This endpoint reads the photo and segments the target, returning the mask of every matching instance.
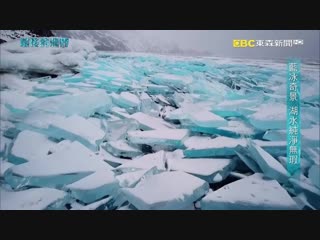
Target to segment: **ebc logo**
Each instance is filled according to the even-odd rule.
[[[250,40],[240,39],[237,39],[233,40],[233,47],[238,48],[255,47],[255,40]]]

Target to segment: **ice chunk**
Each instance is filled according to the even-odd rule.
[[[312,183],[320,189],[320,165],[318,165],[314,164],[309,170],[308,176]]]
[[[253,140],[254,143],[258,145],[258,146],[262,148],[269,153],[274,156],[281,156],[286,155],[287,142],[285,141],[269,141],[257,140]]]
[[[130,116],[126,110],[122,108],[118,107],[114,107],[112,108],[111,109],[111,113],[117,117],[118,117],[122,119],[130,118]]]
[[[245,139],[236,139],[225,137],[218,137],[213,139],[209,137],[205,137],[193,136],[184,141],[184,145],[188,148],[184,152],[185,157],[197,158],[208,157],[225,156],[229,156],[236,155],[235,149],[238,145],[243,146],[247,144]]]
[[[97,89],[93,90],[79,94],[66,94],[62,95],[43,98],[39,99],[35,101],[29,105],[30,109],[35,110],[39,110],[52,113],[60,114],[66,116],[70,116],[76,114],[84,117],[88,117],[92,115],[96,112],[100,113],[104,113],[110,109],[112,105],[111,99],[103,89]]]
[[[113,92],[111,96],[112,96],[114,102],[121,107],[126,108],[132,108],[130,107],[136,108],[140,106],[140,102],[139,98],[135,95],[129,92],[121,92],[120,95],[114,93]]]
[[[138,112],[131,115],[130,114],[130,118],[134,119],[138,121],[142,130],[163,129],[174,128],[170,124],[159,118],[153,117],[148,115],[141,112]]]
[[[106,124],[106,140],[110,141],[114,141],[118,140],[123,139],[125,138],[128,131],[133,131],[139,129],[139,125],[136,120],[130,119],[122,119],[124,120],[114,121],[107,121]]]
[[[251,115],[250,114],[249,120],[251,124],[257,128],[262,130],[275,129],[286,129],[286,105],[278,103],[279,104],[264,104],[260,106],[257,112]]]
[[[64,192],[56,189],[46,188],[34,188],[21,191],[14,192],[5,190],[1,188],[0,191],[1,191],[0,195],[1,201],[1,210],[44,210],[49,208],[54,205],[54,208],[63,208],[64,203],[66,203],[67,198],[67,194]]]
[[[217,190],[206,195],[201,201],[201,209],[204,210],[298,210],[298,207],[291,197],[281,185],[275,180],[264,178],[262,174],[258,173],[231,183]]]
[[[210,183],[221,181],[226,178],[229,174],[235,167],[235,163],[232,159],[222,158],[172,158],[168,153],[167,155],[168,169],[171,170],[183,171],[184,172],[189,173],[206,181]],[[215,177],[219,174],[222,178],[216,181],[215,182]]]
[[[275,159],[267,152],[264,150],[259,146],[250,140],[247,148],[250,155],[257,163],[262,171],[266,174],[265,175],[273,179],[275,179],[282,183],[283,183],[287,182],[288,178],[288,173],[284,167]]]
[[[104,148],[100,148],[100,153],[99,151],[100,156],[104,159],[103,160],[113,167],[116,167],[129,161],[131,161],[126,159],[116,157],[111,154],[103,149]]]
[[[114,173],[110,170],[103,171],[98,171],[71,184],[64,187],[71,192],[71,196],[87,204],[94,202],[100,199],[105,196],[114,194],[118,190],[119,186],[118,182],[114,175]]]
[[[188,137],[189,131],[186,129],[162,129],[158,130],[138,131],[132,131],[128,132],[128,140],[133,143],[136,144],[146,144],[151,146],[158,145],[173,146],[171,147],[179,148],[183,147],[183,141]]]
[[[58,115],[44,114],[41,113],[29,116],[23,124],[19,124],[19,128],[24,129],[31,129],[37,131],[42,132],[47,135],[59,139],[64,138],[72,140],[77,140],[81,142],[91,148],[95,149],[97,144],[101,141],[104,136],[104,134],[102,130],[90,121],[83,118],[75,115],[67,118]]]
[[[241,146],[237,146],[236,151],[236,153],[241,160],[255,173],[262,172],[262,171],[257,163],[251,155],[250,157],[250,155],[245,147]]]
[[[143,155],[145,156],[138,157],[121,165],[116,168],[116,170],[123,172],[129,172],[144,169],[149,169],[155,166],[159,170],[165,170],[166,168],[166,161],[165,152],[163,151],[159,151],[159,152]]]
[[[206,182],[198,178],[183,172],[175,171],[173,172],[165,172],[153,176],[141,182],[134,188],[127,188],[123,189],[123,192],[130,203],[140,210],[172,210],[183,209],[199,199],[209,191],[209,184]]]
[[[67,144],[66,144],[57,151],[47,156],[40,161],[32,161],[15,166],[6,171],[5,176],[5,180],[14,188],[18,189],[27,186],[51,187],[60,188],[65,185],[72,183],[96,171],[109,170],[113,168],[103,161],[101,157],[95,154],[77,141]]]
[[[141,150],[135,147],[131,146],[124,140],[119,140],[115,141],[110,141],[105,144],[104,148],[113,155],[119,157],[131,158],[134,157],[138,156],[142,154]]]
[[[109,197],[92,203],[74,210],[107,210],[107,206],[108,204],[112,199],[112,197]]]
[[[188,76],[182,76],[167,74],[162,73],[158,73],[158,74],[153,75],[151,81],[152,82],[158,85],[162,85],[169,86],[177,88],[182,89],[186,88],[192,81],[192,78]]]
[[[6,158],[9,151],[10,145],[11,147],[11,142],[12,142],[11,140],[5,137],[4,138],[1,134],[0,139],[0,157],[2,157]]]
[[[7,161],[5,161],[1,159],[0,160],[0,177],[1,179],[4,175],[4,174],[6,171],[7,170],[13,166],[14,166],[13,164]]]
[[[1,104],[4,104],[4,106],[8,108],[11,112],[16,113],[23,113],[27,111],[28,111],[29,105],[30,104],[35,101],[37,100],[37,98],[23,94],[17,91],[1,91],[0,100]],[[3,107],[2,105],[0,106]]]
[[[198,126],[203,127],[215,128],[220,127],[227,126],[227,121],[223,118],[215,114],[208,111],[200,111],[198,112],[194,112],[191,116],[191,121]]]
[[[142,179],[146,177],[149,177],[158,173],[159,172],[157,168],[155,167],[153,167],[149,169],[137,170],[138,171],[124,173],[120,175],[116,176],[119,182],[121,187],[124,187],[129,188],[133,187]]]
[[[27,130],[20,132],[15,141],[8,157],[9,161],[16,164],[24,163],[30,161],[40,161],[44,159],[48,155],[49,151],[56,143],[50,141],[45,135],[32,131]]]
[[[320,206],[320,189],[314,186],[294,178],[290,178],[289,182],[293,185],[296,194],[304,193],[306,197],[308,202],[314,207],[319,210]]]
[[[158,85],[152,84],[147,84],[144,86],[148,89],[146,91],[151,94],[173,94],[174,92],[174,90],[167,86]]]
[[[72,141],[76,140],[94,151],[98,150],[98,145],[102,142],[105,135],[104,131],[99,127],[92,123],[88,120],[77,115],[73,115],[73,116],[51,123],[48,129],[48,133],[49,135],[58,139],[62,138],[67,139]]]
[[[255,110],[249,108],[255,107],[253,106],[257,104],[255,101],[253,101],[245,99],[241,99],[237,100],[226,100],[213,107],[212,111],[220,116],[225,117],[248,116],[246,115],[251,114],[255,112]]]

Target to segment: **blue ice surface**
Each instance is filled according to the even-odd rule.
[[[317,66],[302,64],[303,69],[301,86],[302,92],[301,100],[302,154],[310,164],[305,169],[303,177],[310,180],[302,183],[296,179],[288,181],[285,170],[278,162],[286,157],[286,64],[273,61],[253,61],[203,57],[178,57],[142,54],[114,53],[100,53],[100,57],[86,62],[83,66],[75,68],[76,74],[61,75],[56,78],[46,77],[29,79],[37,84],[32,90],[23,94],[35,97],[33,102],[21,108],[1,100],[1,108],[5,107],[15,118],[9,121],[16,127],[0,131],[1,135],[15,141],[19,131],[26,129],[44,134],[58,142],[64,139],[82,143],[92,155],[98,155],[102,146],[112,156],[125,162],[163,149],[167,145],[182,148],[185,158],[235,158],[236,170],[243,174],[259,173],[285,184],[280,186],[292,195],[305,194],[311,205],[319,209],[319,185],[316,179],[319,174],[319,136],[316,132],[320,125],[319,114],[320,110],[318,74],[319,70]],[[46,175],[40,176],[25,176],[13,173],[10,168],[5,172],[4,181],[14,189],[18,190],[23,188],[45,186],[60,189],[67,185],[85,180],[92,171],[78,171],[65,174]],[[110,190],[102,183],[90,189],[91,193],[86,194],[82,188],[73,188],[73,196],[87,203],[98,200],[107,194],[96,192]],[[191,135],[178,140],[160,136],[169,129],[188,129]],[[86,131],[80,126],[88,126],[79,122],[76,130],[60,118],[74,117],[87,123],[96,131]],[[183,144],[193,137],[216,140],[216,145],[207,145],[196,141],[185,149]],[[250,147],[228,144],[227,138],[237,140],[250,139],[259,145],[251,143]],[[155,131],[159,136],[134,137],[126,133],[130,131]],[[278,199],[274,206],[253,201],[253,208],[273,209],[278,207]],[[229,198],[223,206],[228,209],[243,208],[241,204],[229,206]],[[166,189],[161,178],[153,188]],[[187,202],[200,200],[200,195],[193,194]],[[243,162],[247,167],[247,172],[241,172],[239,165]],[[20,161],[17,157],[13,164],[29,164]],[[287,199],[288,206],[292,207],[293,203]],[[179,201],[175,199],[167,198],[174,203]],[[244,196],[244,202],[252,203]],[[142,208],[151,208],[143,203]],[[279,206],[288,207],[280,202]],[[179,208],[174,204],[170,208]],[[8,156],[2,154],[6,161]],[[153,200],[158,203],[159,198]],[[142,196],[133,196],[138,199]]]

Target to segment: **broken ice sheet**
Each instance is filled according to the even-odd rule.
[[[80,142],[89,148],[93,150],[97,150],[98,146],[102,141],[105,135],[103,130],[95,125],[90,121],[84,118],[77,115],[66,117],[59,115],[48,113],[38,112],[30,112],[23,121],[18,124],[18,128],[22,130],[27,129],[31,130],[36,131],[45,135],[51,137],[58,139],[63,139],[61,138],[72,140],[70,141],[76,140]]]
[[[288,193],[281,186],[276,180],[265,178],[259,172],[253,175],[231,183],[217,190],[206,195],[201,201],[201,209],[204,210],[298,210],[298,207]]]
[[[155,167],[159,170],[166,170],[166,159],[165,152],[162,150],[155,153],[148,154],[138,157],[135,158],[130,161],[128,161],[120,166],[118,166],[115,170],[122,172],[130,172],[139,170],[144,169],[149,169],[153,167]]]
[[[37,100],[37,98],[21,93],[17,91],[1,91],[0,100],[1,104],[4,104],[5,107],[13,113],[17,113],[18,114],[27,112],[29,108],[29,104],[30,104]]]
[[[1,210],[44,210],[49,208],[53,209],[64,209],[64,205],[68,199],[68,195],[64,192],[60,190],[49,188],[34,188],[21,191],[8,191],[2,188],[0,190],[1,191],[0,195],[1,201]]]
[[[14,166],[8,170],[6,172],[4,177],[7,183],[15,189],[20,189],[26,186],[51,187],[60,188],[65,185],[70,184],[96,171],[109,170],[113,168],[102,160],[103,159],[78,142],[74,141],[62,145],[58,150],[42,159],[41,161],[32,161],[22,164]]]
[[[229,174],[234,168],[236,163],[232,159],[222,158],[176,158],[167,152],[166,156],[167,156],[168,169],[173,170],[182,171],[191,174],[204,180],[208,182],[208,183],[212,183],[221,181],[226,178]]]
[[[135,95],[129,92],[121,92],[119,95],[115,93],[112,93],[111,95],[114,103],[118,105],[118,106],[126,109],[127,108],[132,108],[130,107],[137,108],[140,106],[140,102],[139,98]]]
[[[144,130],[161,129],[165,129],[172,128],[174,127],[170,124],[159,118],[148,115],[141,112],[138,112],[131,115],[130,114],[130,118],[134,119],[139,122],[140,126],[141,129]]]
[[[314,207],[319,210],[320,206],[320,189],[314,186],[294,178],[290,178],[289,182],[293,185],[294,189],[296,194],[304,193],[308,202]]]
[[[209,137],[194,136],[185,140],[184,143],[187,149],[183,151],[186,157],[197,158],[207,157],[226,156],[232,156],[236,154],[235,149],[238,145],[245,146],[247,143],[245,139],[236,139],[225,137],[217,137],[213,139]]]
[[[120,186],[123,187],[130,188],[136,186],[137,183],[142,179],[148,177],[148,178],[160,172],[159,171],[157,168],[158,167],[153,167],[149,169],[147,169],[139,170],[131,172],[124,173],[120,175],[117,175],[116,177],[119,182]]]
[[[15,164],[19,164],[24,163],[30,161],[40,161],[48,155],[50,149],[56,144],[50,140],[45,135],[35,132],[27,130],[23,130],[25,131],[20,132],[14,142],[8,158],[9,161]]]
[[[11,148],[12,141],[9,139],[0,135],[0,157],[6,158],[9,152],[10,146]]]
[[[102,148],[100,148],[99,153],[99,154],[103,159],[106,162],[113,167],[117,167],[131,160],[130,158],[130,160],[122,158],[116,157],[111,154]]]
[[[192,78],[189,76],[180,76],[168,74],[160,73],[152,76],[151,81],[151,82],[156,84],[159,85],[169,86],[172,87],[182,89],[186,88],[192,81]]]
[[[267,152],[255,143],[253,141],[249,141],[247,148],[248,152],[252,159],[254,159],[257,163],[262,171],[263,171],[265,175],[273,179],[275,179],[282,183],[284,183],[288,181],[288,177],[289,177],[287,170],[274,158]]]
[[[135,144],[144,144],[152,146],[156,145],[167,146],[177,148],[182,148],[183,146],[183,141],[188,137],[189,133],[190,132],[186,129],[162,129],[158,130],[136,131],[130,131],[127,133],[128,137],[128,141]]]
[[[308,176],[311,181],[314,185],[320,189],[320,165],[317,165],[315,164],[311,166],[308,173]]]
[[[127,200],[139,210],[178,210],[189,206],[207,193],[209,189],[209,184],[199,178],[183,172],[175,171],[173,172],[164,172],[153,176],[141,182],[134,188],[123,188],[122,190]]]
[[[101,146],[107,151],[113,155],[117,157],[132,158],[138,156],[142,154],[142,152],[139,148],[129,145],[128,142],[122,139],[120,140],[114,141],[110,141],[105,144],[106,145]]]
[[[132,119],[122,119],[124,120],[112,121],[107,121],[106,124],[106,137],[105,135],[106,140],[111,141],[115,141],[120,140],[125,138],[128,131],[133,131],[139,129],[139,125],[138,122]]]
[[[119,186],[118,182],[114,175],[114,173],[110,170],[105,170],[101,171],[98,171],[89,175],[89,176],[83,178],[79,180],[64,187],[65,190],[69,190],[71,192],[71,196],[87,204],[94,202],[100,199],[105,196],[114,194],[118,190]]]
[[[39,110],[52,113],[60,114],[66,116],[70,116],[76,114],[84,117],[88,117],[92,115],[96,112],[103,113],[107,111],[111,108],[112,104],[111,99],[104,90],[100,89],[90,91],[79,94],[67,94],[56,96],[41,98],[35,101],[28,106],[32,110]]]

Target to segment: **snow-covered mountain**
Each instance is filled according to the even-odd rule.
[[[19,38],[26,37],[50,37],[54,36],[53,32],[50,30],[0,30],[0,44],[6,42]]]

